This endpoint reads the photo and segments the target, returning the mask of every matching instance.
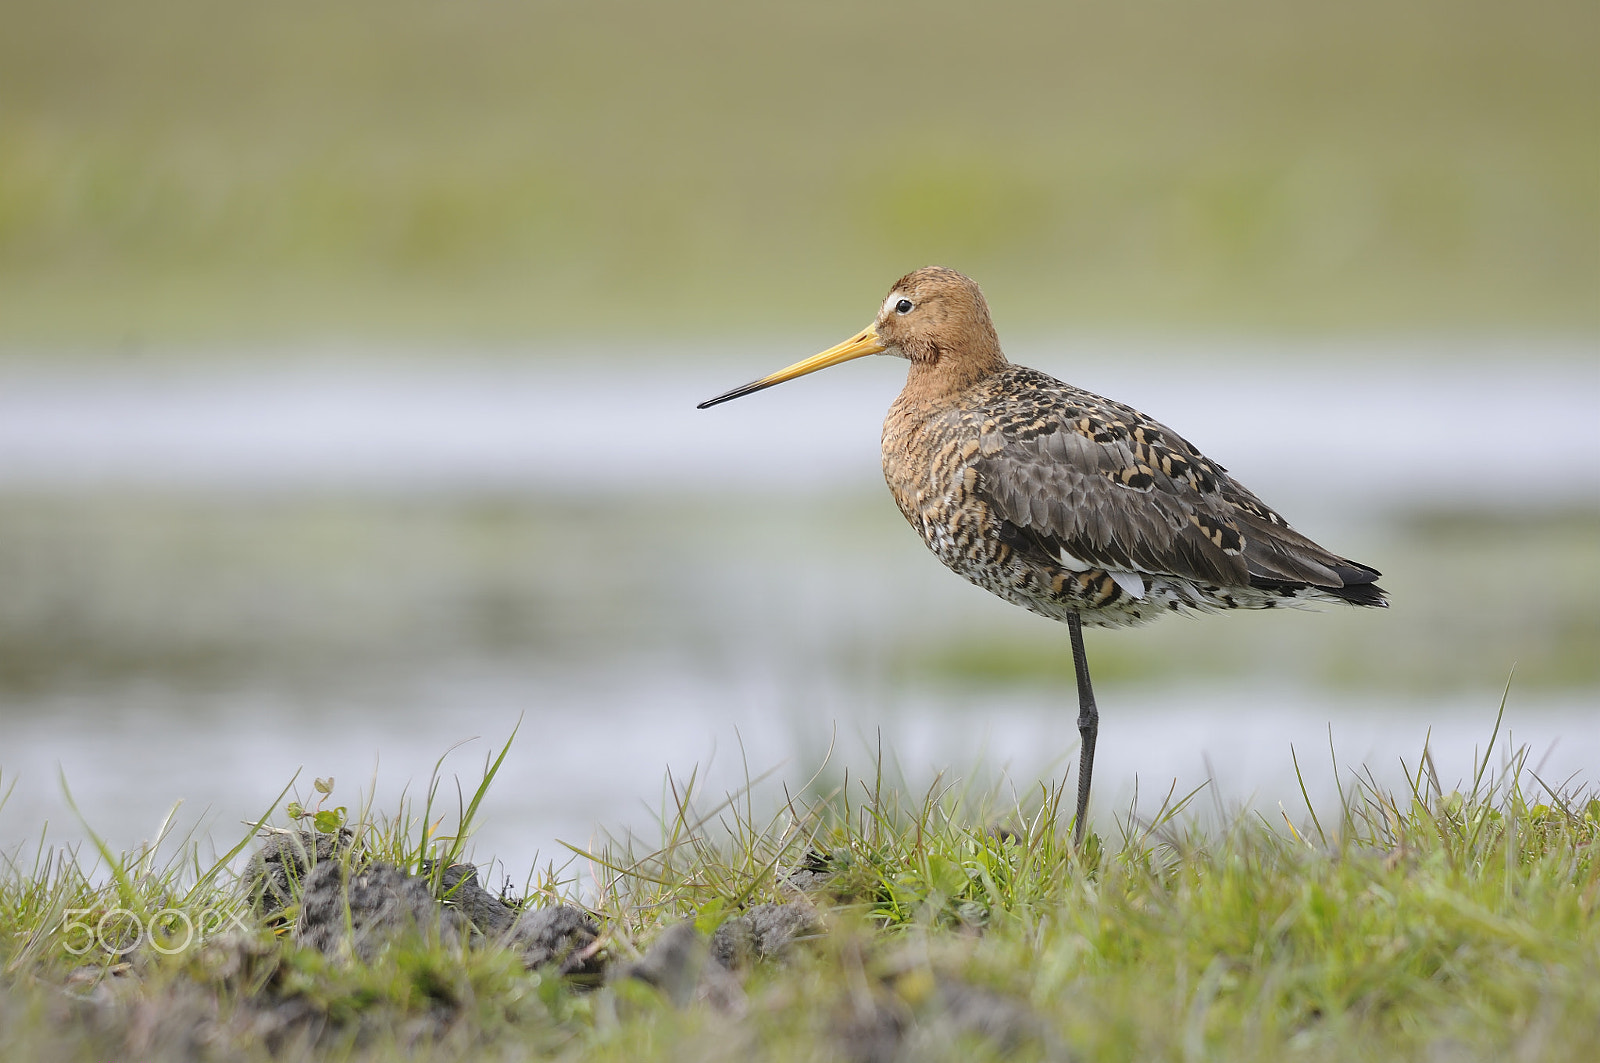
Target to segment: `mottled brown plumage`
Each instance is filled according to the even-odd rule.
[[[703,404],[704,408],[852,358],[877,353],[897,354],[911,362],[905,387],[890,409],[882,431],[885,478],[902,513],[944,565],[1014,604],[1068,623],[1079,677],[1081,753],[1077,833],[1083,830],[1097,718],[1078,626],[1138,624],[1168,611],[1267,608],[1305,600],[1384,606],[1377,571],[1331,553],[1304,536],[1175,432],[1134,409],[1006,361],[979,286],[955,270],[928,266],[896,281],[871,327],[837,347]]]

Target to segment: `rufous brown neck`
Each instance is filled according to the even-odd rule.
[[[980,381],[1001,371],[1008,365],[992,326],[982,328],[988,322],[973,322],[981,327],[964,330],[957,343],[930,345],[930,349],[916,352],[912,358],[901,400],[919,405],[941,405]]]

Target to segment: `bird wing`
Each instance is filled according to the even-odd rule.
[[[971,490],[1003,521],[1002,534],[1017,547],[1069,568],[1171,575],[1218,586],[1313,585],[1332,589],[1370,583],[1380,574],[1328,551],[1290,527],[1284,519],[1177,433],[1130,407],[1072,387],[1038,372],[1014,367],[1020,387],[1007,387],[1008,401],[978,412],[978,447],[970,465],[976,476]]]
[[[1047,412],[1035,408],[1019,426],[985,422],[971,467],[977,472],[973,490],[1009,528],[1008,537],[1047,553],[1053,563],[1070,567],[1173,575],[1220,586],[1240,586],[1249,583],[1243,535],[1220,488],[1226,476],[1172,431],[1128,408],[1084,393],[1080,402],[1063,401]]]
[[[1221,492],[1245,538],[1244,555],[1253,582],[1282,581],[1335,588],[1372,583],[1380,574],[1374,569],[1335,555],[1292,528],[1285,520],[1242,485],[1226,478]]]

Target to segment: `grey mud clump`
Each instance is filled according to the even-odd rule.
[[[272,834],[252,858],[246,876],[251,903],[264,917],[274,917],[296,902],[312,869],[325,861],[336,861],[349,853],[354,844],[354,834],[342,827],[337,833],[326,833],[309,830],[284,831]]]
[[[739,978],[754,962],[781,959],[795,942],[822,932],[821,918],[808,903],[793,902],[785,904],[762,904],[724,922],[708,941],[689,920],[664,929],[640,959],[620,971],[620,977],[637,979],[657,988],[675,1007],[683,1008],[695,1001],[704,1001],[725,1015],[739,1016],[746,1010],[746,999]]]
[[[821,923],[815,909],[806,903],[793,902],[784,904],[768,903],[755,906],[744,914],[728,920],[720,926],[712,937],[710,947],[712,958],[728,970],[739,971],[746,969],[754,962],[781,958],[796,940],[816,935],[822,931]]]
[[[605,955],[598,950],[599,927],[588,913],[569,905],[558,906],[522,913],[505,939],[506,944],[521,954],[525,966],[530,969],[555,965],[560,974],[582,982],[598,982],[605,972]]]
[[[742,1016],[746,1009],[746,998],[737,976],[712,958],[708,943],[690,920],[673,925],[662,931],[642,957],[621,972],[622,977],[636,979],[656,988],[677,1008],[685,1008],[695,1001],[704,1001],[723,1014],[735,1017]]]
[[[137,963],[87,967],[69,977],[60,1001],[70,1023],[89,1027],[116,1049],[107,1058],[158,1059],[233,1059],[238,1048],[261,1049],[276,1058],[319,1055],[323,1047],[395,1042],[403,1050],[448,1038],[470,1011],[471,999],[454,995],[448,986],[421,1006],[379,999],[355,1007],[340,993],[331,1002],[306,989],[290,944],[354,964],[383,964],[388,945],[433,947],[507,949],[529,969],[553,968],[579,988],[602,982],[607,959],[597,924],[584,910],[562,905],[524,913],[482,889],[472,864],[457,864],[434,875],[411,875],[386,862],[361,863],[349,837],[304,833],[274,835],[253,860],[253,889],[260,910],[293,921],[294,933],[286,938],[265,928],[217,934],[184,958],[182,973],[160,999],[143,1000]]]
[[[459,912],[442,908],[430,892],[426,879],[406,875],[390,865],[378,862],[361,869],[347,868],[341,861],[329,860],[318,864],[306,879],[295,934],[296,942],[330,955],[338,952],[347,942],[357,956],[369,961],[387,942],[400,935],[415,933],[452,945],[459,943],[469,923]]]
[[[597,946],[600,928],[588,913],[569,904],[521,912],[481,887],[475,866],[462,863],[444,867],[440,877],[440,895],[447,908],[463,915],[479,934],[519,953],[526,968],[532,969],[555,965],[559,973],[580,982],[597,982],[604,973],[606,959]]]
[[[347,829],[336,835],[302,831],[274,834],[253,857],[249,879],[252,899],[260,913],[271,918],[298,904],[294,941],[327,954],[337,954],[347,943],[356,957],[370,961],[388,940],[412,932],[453,946],[462,943],[509,948],[519,954],[527,969],[555,966],[559,974],[583,985],[602,982],[608,958],[599,946],[600,928],[589,914],[569,904],[523,912],[482,888],[475,865],[456,863],[437,871],[437,896],[431,884],[434,866],[425,862],[422,875],[408,875],[387,863],[358,864],[352,860],[353,836]]]
[[[780,888],[788,893],[803,896],[827,889],[835,882],[839,871],[838,861],[833,855],[813,849],[807,852],[798,865],[782,873],[779,880]]]
[[[479,881],[476,866],[460,862],[445,867],[440,874],[440,894],[445,905],[463,915],[479,933],[492,938],[505,934],[518,920],[517,910],[483,888]],[[424,864],[424,874],[431,870],[428,864]]]

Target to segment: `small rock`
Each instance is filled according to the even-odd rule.
[[[711,958],[728,971],[742,971],[751,965],[757,957],[758,945],[754,924],[748,916],[738,916],[729,919],[720,925],[712,936],[709,947]]]
[[[704,1001],[723,1014],[737,1017],[745,1012],[746,999],[736,977],[720,963],[712,962],[708,944],[691,923],[687,921],[670,926],[660,934],[641,959],[624,970],[623,976],[646,982],[660,990],[675,1007],[684,1008],[697,999]]]
[[[140,981],[129,962],[119,962],[106,966],[94,964],[78,966],[70,972],[65,981],[64,987],[70,995],[97,1005],[109,1006],[130,995],[138,986]]]
[[[819,916],[811,905],[803,902],[791,902],[784,904],[768,903],[755,906],[744,914],[724,922],[712,937],[710,948],[712,958],[728,970],[737,971],[745,969],[753,961],[780,958],[795,940],[819,933],[822,928]]]
[[[470,863],[448,865],[441,873],[441,897],[444,904],[463,914],[481,934],[492,937],[502,935],[517,922],[517,911],[483,888],[479,881],[476,867]],[[425,864],[424,874],[429,870]]]
[[[336,834],[304,830],[272,834],[253,856],[246,877],[251,904],[264,916],[275,915],[295,902],[312,868],[323,862],[344,856],[354,844],[354,835],[348,828],[341,828]]]
[[[190,973],[201,983],[223,986],[236,990],[263,983],[278,967],[281,955],[277,942],[268,935],[229,931],[203,941],[190,963]]]
[[[817,891],[827,886],[837,873],[836,860],[832,855],[813,850],[809,850],[799,865],[783,873],[779,878],[779,886],[790,893],[805,894]]]
[[[705,943],[691,922],[682,922],[669,927],[660,934],[641,958],[627,968],[626,976],[643,981],[661,990],[676,1007],[685,1007],[691,1001],[707,951]]]
[[[326,860],[316,866],[306,878],[295,935],[296,941],[331,955],[348,942],[358,957],[369,961],[387,941],[406,933],[434,934],[450,945],[458,942],[465,919],[456,912],[442,912],[423,878],[406,875],[386,863],[375,863],[363,869],[349,869],[339,860]]]
[[[560,974],[581,979],[597,977],[604,973],[605,959],[594,946],[599,937],[599,927],[588,913],[567,904],[523,913],[505,938],[507,946],[521,952],[525,966],[531,969],[557,964]]]

